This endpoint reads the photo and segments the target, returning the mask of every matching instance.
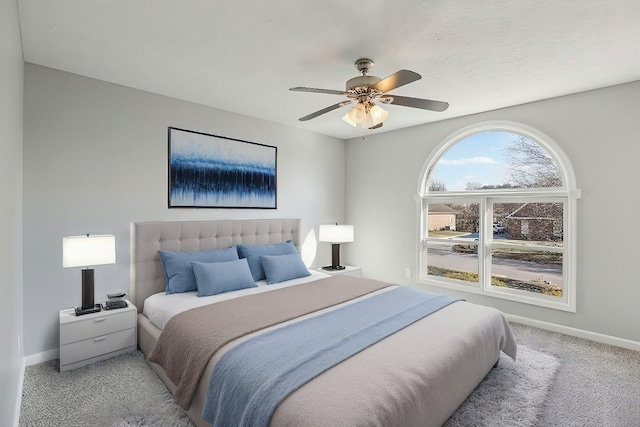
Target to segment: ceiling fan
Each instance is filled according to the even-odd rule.
[[[383,79],[367,74],[374,64],[373,60],[366,58],[360,58],[355,63],[355,67],[363,74],[346,81],[346,91],[301,87],[290,88],[291,91],[307,92],[340,95],[345,96],[349,99],[330,106],[300,118],[299,121],[307,121],[334,110],[351,104],[355,102],[355,106],[342,119],[354,127],[358,125],[366,128],[373,129],[381,127],[384,120],[388,117],[388,113],[373,101],[440,112],[444,111],[450,106],[447,102],[393,95],[387,92],[421,79],[420,74],[407,70],[401,70]]]

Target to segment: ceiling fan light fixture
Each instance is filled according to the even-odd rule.
[[[371,128],[376,126],[383,122],[387,118],[389,114],[388,112],[372,102],[368,101],[369,102],[358,102],[342,119],[353,127],[360,126],[364,128]]]
[[[371,117],[372,121],[372,125],[367,127],[372,127],[376,126],[380,124],[385,120],[386,120],[389,114],[388,111],[384,110],[384,109],[377,105],[372,105],[374,106],[370,108],[369,113],[370,118]]]
[[[342,118],[345,122],[354,127],[358,126],[357,125],[357,123],[350,119],[352,118],[349,117],[349,113],[346,113]]]
[[[367,113],[365,104],[361,102],[358,102],[347,114],[351,121],[355,122],[356,124],[360,124],[364,122],[366,118]]]

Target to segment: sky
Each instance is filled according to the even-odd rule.
[[[465,190],[468,182],[476,182],[482,185],[503,185],[506,181],[507,164],[504,149],[519,136],[508,132],[483,132],[468,137],[455,144],[441,157],[432,170],[430,177],[445,183],[447,191]]]

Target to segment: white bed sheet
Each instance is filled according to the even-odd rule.
[[[204,297],[198,297],[196,291],[168,295],[163,292],[157,293],[147,298],[144,303],[143,314],[158,328],[163,329],[164,325],[175,315],[190,309],[242,296],[266,292],[284,287],[302,284],[314,281],[322,278],[329,277],[327,274],[313,270],[309,270],[312,275],[271,285],[267,285],[266,280],[256,282],[257,287],[227,292],[215,295]]]

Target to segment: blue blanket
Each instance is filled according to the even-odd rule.
[[[216,364],[212,373],[202,417],[217,427],[234,426],[267,426],[276,408],[288,395],[333,366],[424,317],[458,300],[450,297],[405,287],[398,287],[326,313],[267,332],[242,342],[225,353]]]

